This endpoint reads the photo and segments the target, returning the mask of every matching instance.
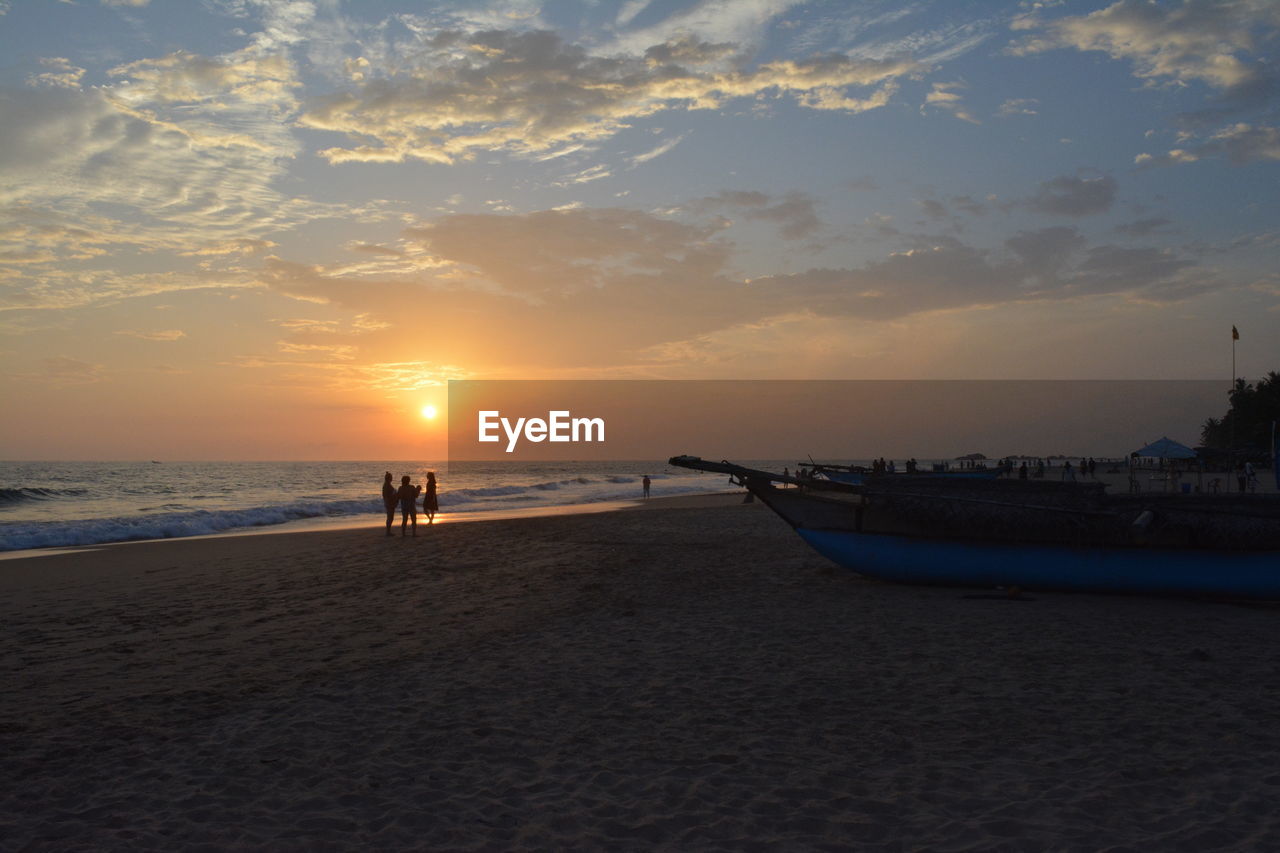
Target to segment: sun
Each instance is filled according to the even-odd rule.
[[[434,419],[437,415],[437,410],[435,406],[431,405],[426,405],[421,408],[421,413],[422,417],[429,420]]]

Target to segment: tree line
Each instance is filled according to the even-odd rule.
[[[1222,418],[1208,418],[1202,427],[1201,442],[1204,447],[1225,450],[1232,449],[1233,439],[1235,449],[1271,451],[1272,423],[1280,420],[1280,373],[1271,371],[1255,385],[1238,378],[1229,396],[1229,409]]]

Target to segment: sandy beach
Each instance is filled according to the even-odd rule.
[[[883,585],[832,568],[761,505],[717,495],[600,514],[437,525],[413,538],[385,538],[377,517],[364,529],[124,545],[1,563],[0,846],[7,850],[665,849],[670,850],[1259,850],[1280,848],[1280,634],[1275,606],[1045,593],[1014,601],[973,590]]]

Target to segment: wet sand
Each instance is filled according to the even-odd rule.
[[[1276,606],[1035,592],[1026,600],[973,596],[974,590],[883,585],[835,570],[762,506],[724,495],[651,502],[640,511],[441,525],[411,538],[386,538],[376,518],[364,529],[134,544],[0,563],[0,766],[0,846],[7,850],[187,849],[1006,850],[1280,850],[1280,633]]]

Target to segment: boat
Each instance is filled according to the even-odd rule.
[[[675,456],[668,461],[674,466],[727,474],[784,519],[812,547],[838,565],[869,577],[892,582],[1074,591],[1280,599],[1280,495],[1199,495],[1167,494],[1107,495],[1103,483],[886,477],[859,484],[781,474],[688,456]]]
[[[884,478],[963,480],[975,479],[980,480],[995,479],[1005,472],[1002,467],[983,468],[941,469],[937,467],[931,470],[907,470],[890,473],[877,473],[863,466],[808,462],[798,464],[800,475],[854,485],[882,482]]]

